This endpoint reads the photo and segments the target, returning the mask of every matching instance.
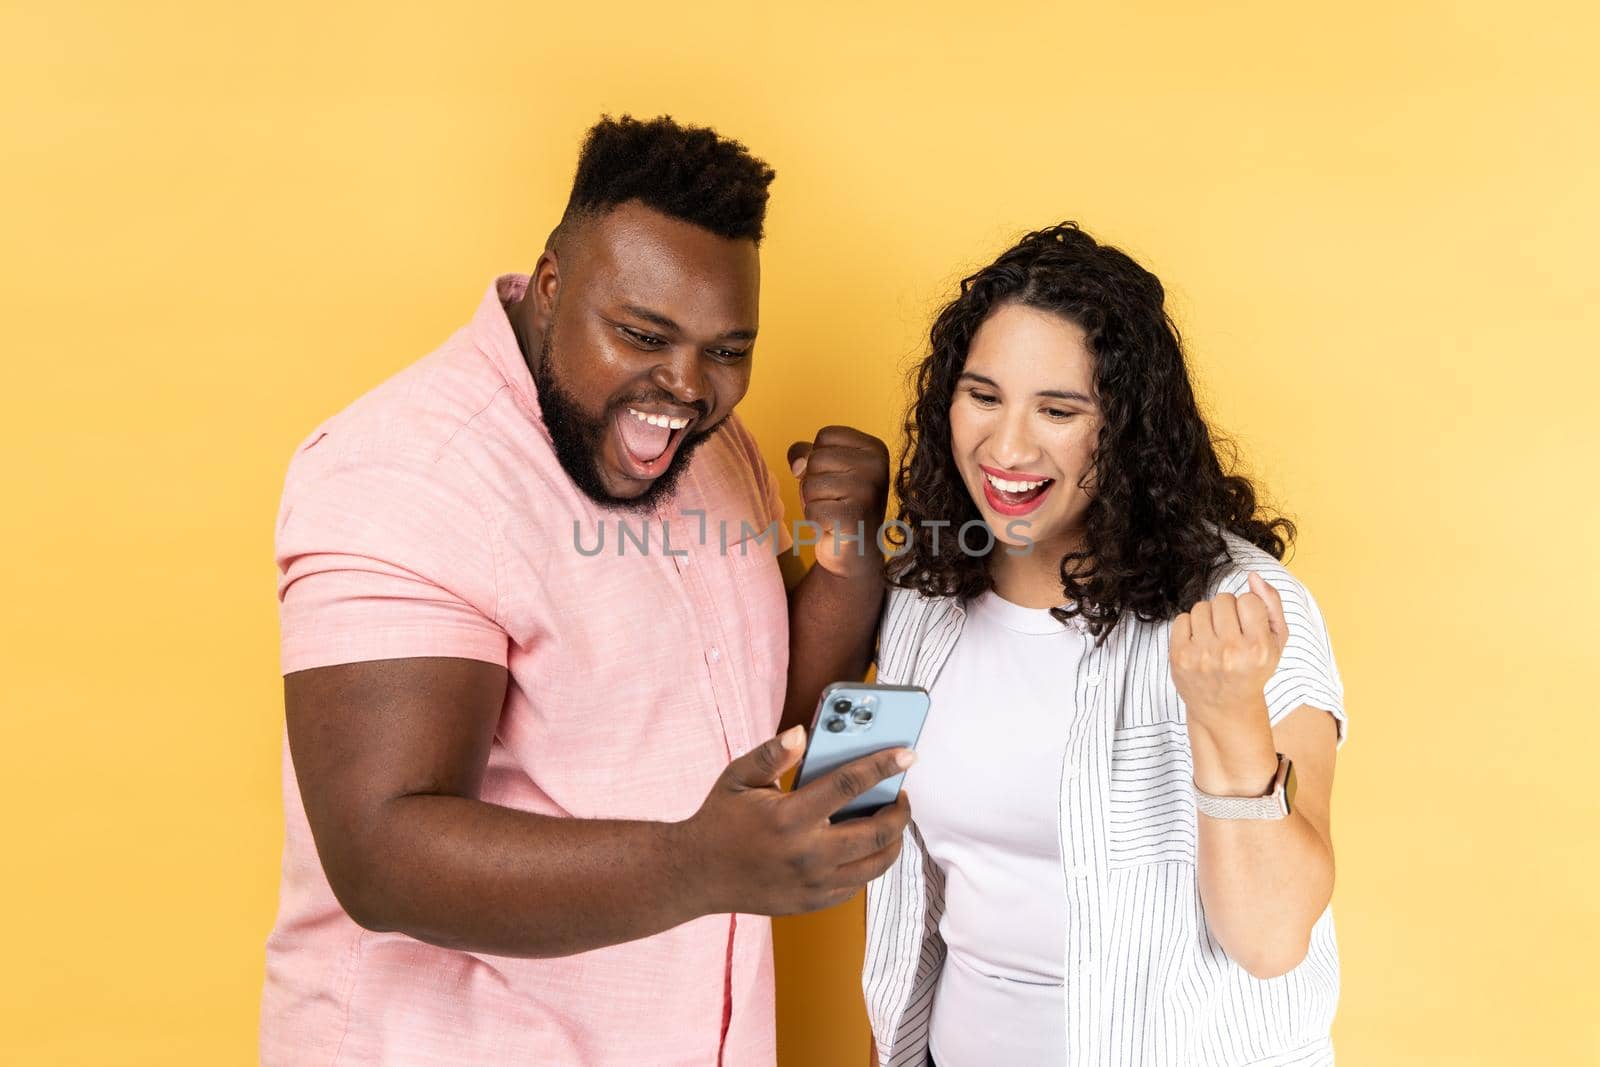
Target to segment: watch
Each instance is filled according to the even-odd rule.
[[[1277,768],[1272,784],[1265,795],[1257,797],[1214,796],[1195,787],[1196,806],[1199,812],[1213,818],[1234,820],[1245,819],[1273,820],[1286,818],[1290,814],[1295,788],[1292,760],[1279,752]]]

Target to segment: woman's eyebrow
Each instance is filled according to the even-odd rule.
[[[1055,398],[1087,404],[1094,403],[1091,398],[1081,393],[1074,391],[1052,390],[1041,390],[1035,396]]]
[[[1052,390],[1040,390],[1033,395],[1039,397],[1046,397],[1078,402],[1088,405],[1092,405],[1094,400],[1082,393],[1069,390]],[[999,384],[983,375],[974,372],[964,371],[959,375],[958,380],[968,380],[985,385],[1000,392]]]

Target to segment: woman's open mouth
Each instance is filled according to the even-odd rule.
[[[666,471],[694,416],[653,412],[629,406],[621,409],[611,418],[617,446],[616,451],[622,472],[628,478],[640,481],[652,481]]]
[[[1009,516],[1025,515],[1036,509],[1045,498],[1054,484],[1054,479],[1034,477],[1008,477],[982,465],[984,495],[989,506],[998,513]]]

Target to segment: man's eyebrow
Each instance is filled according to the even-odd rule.
[[[1079,392],[1067,390],[1040,390],[1034,396],[1054,398],[1078,402],[1088,405],[1094,404],[1091,398]],[[959,376],[958,380],[970,380],[1000,391],[999,384],[984,375],[964,370]]]
[[[624,310],[638,318],[651,323],[665,330],[681,334],[681,328],[674,320],[662,314],[643,307],[629,304],[622,306]]]
[[[681,326],[668,316],[637,305],[623,305],[623,310],[638,318],[651,323],[665,331],[680,335],[684,332]],[[719,336],[719,340],[754,340],[757,331],[751,329],[738,329],[725,332]]]

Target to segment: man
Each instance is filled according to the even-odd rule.
[[[319,427],[298,449],[287,476],[277,534],[287,719],[284,798],[287,826],[280,916],[268,942],[260,1055],[266,1064],[773,1064],[771,916],[838,903],[893,863],[909,813],[903,799],[870,819],[830,826],[827,814],[900,767],[901,752],[882,753],[788,795],[774,784],[799,759],[804,731],[773,732],[806,716],[824,683],[864,672],[882,599],[881,556],[826,541],[809,573],[796,573],[775,484],[733,410],[749,386],[757,328],[758,250],[772,170],[711,130],[622,118],[589,131],[566,212],[530,275],[497,278],[472,321],[442,346]],[[877,529],[887,497],[887,454],[878,440],[832,427],[791,450],[808,516],[823,532]]]

